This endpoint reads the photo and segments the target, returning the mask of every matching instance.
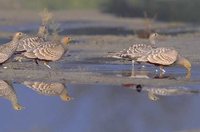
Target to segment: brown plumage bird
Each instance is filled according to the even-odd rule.
[[[24,56],[31,59],[36,59],[46,61],[44,64],[48,67],[51,68],[46,62],[49,61],[56,61],[60,59],[65,53],[67,50],[68,43],[69,43],[71,39],[69,38],[71,37],[66,36],[65,37],[64,36],[60,42],[58,41],[49,41],[40,43],[40,47],[39,45],[37,48],[30,50],[26,51],[28,52],[23,53]]]
[[[35,91],[40,94],[44,95],[53,96],[58,96],[62,99],[60,100],[66,101],[70,101],[71,99],[71,98],[68,94],[67,89],[66,89],[64,84],[60,83],[56,83],[40,82],[26,81],[22,83],[27,86],[29,88]]]
[[[11,83],[7,81],[1,80],[0,81],[0,96],[10,101],[12,105],[13,109],[17,110],[21,110],[23,108],[18,102],[17,96],[15,91]]]
[[[167,66],[178,65],[182,66],[186,68],[188,77],[190,77],[191,65],[191,63],[185,58],[179,54],[176,50],[172,48],[160,47],[161,48],[157,48],[152,50],[146,54],[136,60],[136,61],[140,62],[144,62],[152,64],[159,66],[160,66],[160,70],[163,72],[161,73],[165,72],[163,68],[163,67]]]
[[[22,52],[33,49],[40,45],[40,43],[46,41],[46,37],[48,33],[48,30],[46,26],[43,25],[39,27],[39,30],[37,35],[35,36],[27,36],[20,40],[19,44],[16,51],[18,52]]]
[[[1,64],[8,60],[14,53],[16,50],[20,40],[21,39],[26,35],[20,32],[19,32],[15,34],[11,42],[5,43],[7,44],[0,45],[0,62]]]

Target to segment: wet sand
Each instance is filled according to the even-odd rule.
[[[56,81],[76,83],[92,84],[96,83],[112,85],[121,85],[125,83],[136,83],[160,85],[176,85],[199,84],[200,77],[198,72],[197,72],[200,60],[200,48],[199,44],[200,40],[200,33],[198,33],[199,28],[187,24],[179,23],[171,23],[157,22],[153,23],[152,28],[162,35],[158,43],[158,46],[175,47],[180,53],[191,61],[193,66],[191,80],[185,80],[185,70],[182,68],[171,68],[171,73],[178,74],[178,79],[152,79],[150,76],[150,79],[138,79],[116,75],[115,73],[123,72],[131,69],[131,63],[113,59],[106,58],[108,52],[117,51],[128,47],[135,43],[148,43],[148,40],[144,39],[139,39],[134,33],[140,30],[144,30],[145,28],[144,19],[134,18],[136,19],[124,18],[119,18],[115,17],[95,11],[62,11],[58,12],[54,12],[55,18],[61,25],[62,30],[62,35],[66,34],[71,36],[73,40],[69,47],[69,51],[61,61],[49,63],[52,69],[45,68],[42,63],[38,66],[31,61],[19,62],[11,62],[4,64],[9,68],[7,69],[0,68],[0,78],[17,80],[24,80],[28,79],[35,80],[39,79],[49,81]],[[19,30],[33,33],[36,31],[39,24],[40,23],[38,13],[29,11],[25,12],[21,11],[22,15],[16,18],[16,12],[10,10],[6,16],[2,11],[0,14],[0,18],[1,40],[6,39],[14,32]],[[120,66],[127,65],[126,70],[121,70],[116,68],[118,64]],[[194,33],[188,33],[171,36],[170,33],[175,34],[183,32],[196,32]],[[108,74],[102,74],[102,71],[108,67]],[[149,73],[154,73],[155,67],[151,66]],[[97,67],[101,65],[101,69]],[[94,73],[91,69],[95,70]],[[193,76],[195,73],[195,79]]]

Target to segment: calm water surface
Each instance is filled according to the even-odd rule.
[[[173,96],[160,96],[160,99],[156,101],[149,100],[146,92],[138,93],[136,90],[121,86],[95,85],[66,84],[69,95],[74,98],[67,102],[62,101],[59,97],[50,96],[46,96],[39,94],[19,83],[14,83],[14,86],[17,93],[20,104],[27,108],[20,111],[13,110],[10,103],[4,99],[0,99],[1,109],[0,111],[1,115],[1,131],[8,132],[20,132],[35,131],[40,132],[44,131],[51,132],[57,131],[62,132],[70,131],[77,132],[94,132],[92,131],[101,132],[119,132],[124,131],[128,132],[137,131],[163,131],[165,132],[192,129],[200,129],[199,126],[200,119],[198,115],[200,110],[200,95],[197,94]],[[187,88],[195,89],[199,89],[199,86],[187,86]]]

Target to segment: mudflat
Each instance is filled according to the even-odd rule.
[[[200,40],[199,26],[175,22],[171,23],[152,21],[147,24],[147,19],[139,18],[120,18],[94,10],[86,11],[76,11],[70,10],[68,11],[59,11],[53,12],[55,21],[60,24],[61,32],[60,31],[61,36],[68,35],[72,37],[73,41],[69,46],[69,50],[61,60],[56,62],[50,62],[49,64],[52,68],[51,70],[44,66],[41,61],[38,66],[31,60],[25,60],[22,62],[10,61],[0,67],[0,78],[11,80],[9,79],[20,80],[37,80],[56,81],[76,83],[82,83],[91,84],[96,83],[112,85],[119,85],[131,83],[135,84],[135,83],[159,85],[175,85],[198,84],[200,83],[199,65],[200,59],[200,48],[199,44]],[[141,73],[145,73],[145,78],[131,78],[129,75],[131,71],[131,62],[112,59],[107,57],[109,51],[110,52],[119,51],[136,43],[149,43],[147,39],[143,39],[138,37],[137,33],[141,31],[146,31],[149,26],[153,30],[161,35],[161,36],[156,45],[158,46],[173,47],[178,50],[179,53],[189,59],[192,64],[192,74],[190,80],[185,79],[185,70],[180,67],[171,67],[166,69],[166,78],[162,79],[157,79],[155,71],[156,67],[152,65],[147,65],[145,70]],[[22,31],[32,34],[36,33],[40,22],[40,18],[37,12],[20,10],[22,11],[0,11],[0,27],[1,43],[9,41],[9,36],[13,34],[13,32]],[[136,64],[136,71],[139,75],[142,70],[138,70],[141,65]],[[5,66],[9,68],[6,69],[2,68]]]

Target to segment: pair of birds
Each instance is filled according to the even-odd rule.
[[[132,72],[134,69],[134,62],[143,63],[148,63],[153,64],[160,67],[160,76],[162,76],[164,72],[165,72],[164,67],[169,66],[177,65],[177,64],[186,68],[187,72],[186,78],[190,78],[191,64],[187,59],[179,54],[178,51],[173,48],[163,47],[158,47],[157,48],[155,40],[160,36],[156,33],[152,33],[149,38],[150,44],[134,44],[127,49],[125,49],[119,52],[111,53],[111,55],[109,55],[109,57],[132,60],[132,68],[133,66]]]
[[[46,63],[49,61],[56,61],[60,59],[65,53],[67,50],[68,43],[70,42],[71,38],[67,36],[63,37],[61,40],[57,40],[47,41],[46,38],[48,31],[46,27],[46,26],[41,25],[43,26],[40,26],[38,33],[36,36],[27,36],[26,34],[19,32],[15,34],[11,42],[1,45],[0,46],[0,62],[1,64],[8,60],[15,52],[21,53],[23,57],[33,59],[37,61],[38,60],[43,60],[45,65],[50,68],[52,68]],[[23,58],[19,57],[18,60],[21,61],[21,59]]]
[[[59,96],[61,100],[66,102],[71,100],[71,97],[70,97],[66,88],[65,84],[56,82],[41,82],[35,81],[37,82],[31,81],[25,81],[22,83],[26,86],[39,94],[49,96]],[[2,97],[10,101],[14,110],[22,110],[24,107],[20,105],[15,91],[11,81],[1,80],[0,81],[0,97]]]

